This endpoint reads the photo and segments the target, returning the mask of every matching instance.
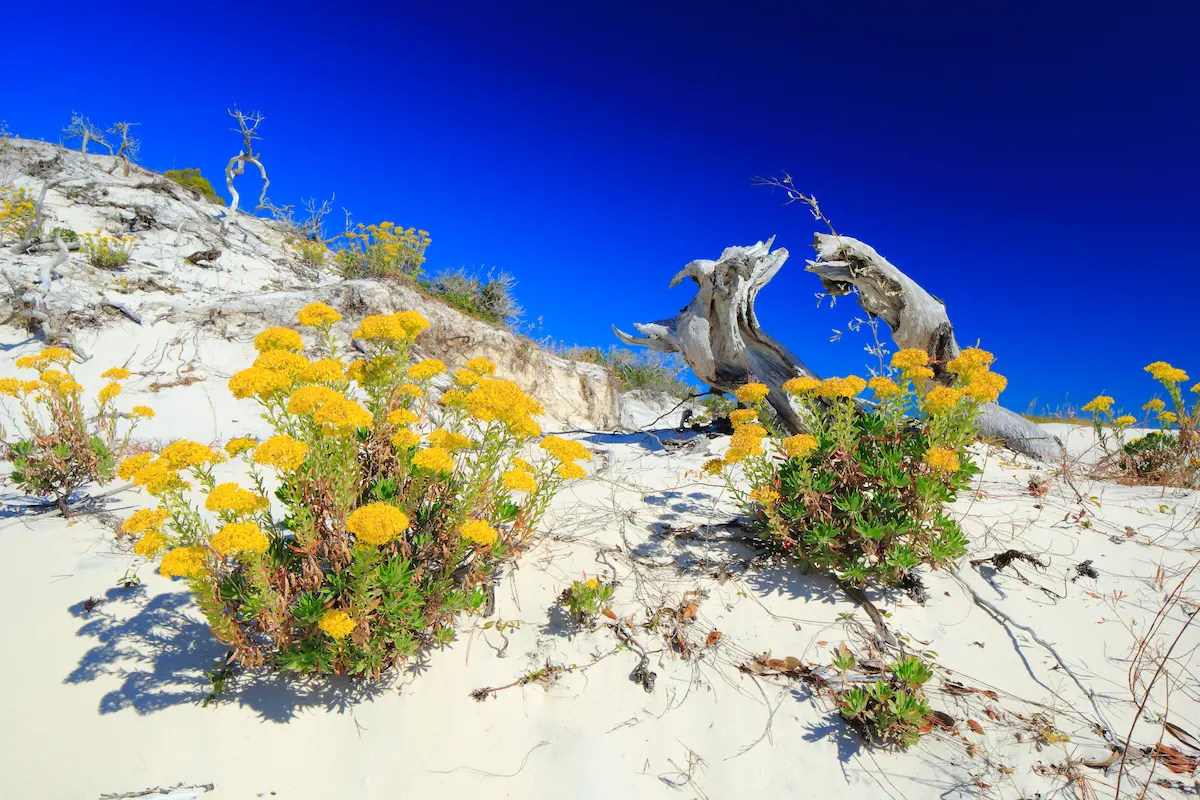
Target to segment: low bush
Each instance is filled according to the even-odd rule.
[[[427,231],[400,227],[388,220],[377,225],[364,226],[360,222],[355,229],[343,234],[348,244],[336,252],[335,261],[343,276],[348,278],[365,277],[381,278],[386,277],[404,278],[414,280],[419,278],[425,258],[425,251],[431,242]]]
[[[1140,437],[1129,438],[1128,432],[1138,421],[1133,414],[1118,414],[1114,409],[1115,400],[1110,396],[1099,395],[1081,408],[1089,412],[1098,441],[1104,453],[1098,469],[1102,475],[1133,483],[1190,487],[1200,486],[1200,397],[1194,398],[1189,409],[1182,385],[1190,379],[1187,373],[1164,362],[1155,362],[1144,368],[1166,391],[1170,405],[1160,397],[1154,397],[1143,405],[1144,416],[1141,422],[1143,426],[1157,425],[1159,429]],[[1200,382],[1188,390],[1195,395],[1200,395]]]
[[[325,266],[328,253],[328,248],[322,240],[304,238],[292,243],[291,247],[293,251],[304,265],[314,268],[319,269]]]
[[[598,364],[611,370],[618,380],[623,391],[638,389],[666,393],[681,397],[688,395],[693,388],[680,379],[686,367],[677,355],[650,351],[638,352],[613,345],[606,350],[593,347],[582,347],[556,348],[556,352],[564,358]]]
[[[0,187],[0,242],[18,242],[24,240],[32,231],[36,216],[36,209],[32,194],[26,189],[10,185]]]
[[[498,326],[515,325],[523,314],[523,309],[518,305],[513,290],[515,279],[506,272],[490,273],[482,278],[468,274],[464,269],[439,274],[434,280],[420,284],[426,292],[468,315]]]
[[[810,424],[810,432],[785,437],[761,423],[767,386],[752,383],[740,387],[735,396],[748,407],[731,413],[734,434],[726,457],[706,463],[705,472],[724,475],[732,492],[780,550],[855,587],[873,583],[894,587],[920,564],[936,568],[952,564],[966,552],[967,539],[946,508],[980,471],[971,463],[967,449],[975,434],[973,421],[980,405],[996,398],[1007,380],[989,371],[992,354],[971,347],[944,366],[953,384],[922,388],[934,377],[924,350],[902,350],[893,356],[893,377],[812,379],[795,377],[783,385]],[[874,408],[860,404],[856,398],[869,387],[875,394]],[[735,478],[739,470],[748,488]]]
[[[842,717],[860,732],[864,739],[873,743],[906,747],[917,743],[930,715],[930,710],[922,688],[932,677],[932,670],[917,657],[908,656],[891,664],[889,678],[838,692],[839,711]],[[849,668],[835,659],[834,666],[844,671]],[[853,666],[853,657],[843,653],[841,658],[848,658]]]
[[[596,578],[573,581],[571,586],[564,590],[558,598],[558,602],[577,626],[586,627],[593,625],[597,617],[610,607],[610,602],[614,593],[613,585],[601,582]]]
[[[298,330],[267,329],[254,340],[260,354],[252,366],[234,374],[228,385],[235,397],[255,400],[275,434],[262,442],[237,437],[221,452],[187,440],[170,444],[157,456],[139,456],[121,465],[160,502],[158,508],[137,513],[125,523],[125,531],[139,536],[136,551],[149,557],[161,554],[160,573],[186,579],[215,636],[230,646],[237,663],[247,667],[267,666],[297,673],[343,673],[373,677],[422,648],[453,640],[455,616],[480,608],[498,565],[525,550],[549,501],[566,481],[584,477],[589,453],[580,443],[549,436],[540,441],[540,458],[529,461],[518,455],[541,433],[535,418],[543,408],[510,381],[493,378],[494,365],[478,358],[453,374],[454,386],[433,403],[430,383],[447,368],[437,359],[412,360],[413,342],[430,324],[414,311],[365,317],[353,337],[368,349],[366,357],[346,364],[330,328],[341,316],[329,306],[314,304],[301,309],[297,320],[315,335],[315,359],[300,354],[307,346]],[[243,460],[250,488],[217,479],[213,469],[228,457]],[[273,513],[268,501],[268,483],[278,484],[274,494],[282,513]]]
[[[202,198],[218,205],[225,205],[225,199],[219,196],[210,182],[202,176],[200,168],[187,168],[179,170],[168,170],[164,173],[164,177],[186,188],[191,190]]]
[[[113,269],[121,267],[127,264],[131,257],[135,241],[134,237],[111,237],[99,231],[89,233],[84,233],[81,238],[84,252],[90,264],[98,268]]]
[[[117,462],[128,448],[130,437],[138,420],[153,417],[153,410],[143,406],[135,406],[128,412],[119,412],[114,401],[123,390],[120,382],[131,374],[123,368],[112,368],[103,374],[110,382],[101,389],[95,401],[95,415],[90,417],[86,413],[82,387],[71,374],[71,364],[78,358],[70,350],[51,346],[35,355],[17,358],[17,367],[38,371],[38,378],[24,381],[14,378],[0,378],[0,396],[15,399],[19,412],[10,416],[23,435],[12,440],[0,425],[0,445],[5,459],[14,465],[9,479],[25,494],[51,500],[66,514],[70,512],[69,501],[73,494],[89,483],[103,484],[112,479]]]

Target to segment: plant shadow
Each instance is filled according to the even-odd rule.
[[[118,680],[118,686],[101,697],[98,711],[103,715],[129,710],[145,715],[179,705],[202,705],[211,699],[219,705],[231,703],[252,709],[262,720],[285,724],[305,709],[316,708],[342,713],[357,703],[382,695],[392,683],[388,679],[370,681],[340,676],[327,676],[306,680],[264,670],[239,671],[227,681],[223,694],[213,698],[209,671],[224,663],[228,649],[213,638],[207,623],[199,617],[189,592],[170,592],[150,596],[141,586],[130,589],[110,588],[98,604],[79,602],[68,610],[83,622],[77,635],[97,640],[63,682],[71,684]]]

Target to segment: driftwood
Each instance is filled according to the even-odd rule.
[[[635,326],[641,338],[613,328],[618,338],[626,344],[679,353],[700,379],[720,391],[732,391],[752,378],[771,387],[768,399],[784,425],[793,433],[805,428],[782,389],[783,381],[795,376],[819,377],[794,354],[761,329],[753,308],[758,292],[772,279],[789,255],[786,249],[770,250],[774,238],[750,247],[728,247],[717,261],[694,260],[672,279],[672,287],[688,276],[699,286],[695,299],[674,318]],[[865,311],[886,321],[899,348],[924,348],[935,362],[944,363],[960,351],[943,304],[863,242],[848,237],[818,234],[815,243],[819,258],[809,262],[807,268],[819,276],[829,294],[846,295],[857,289],[857,296]],[[1059,457],[1062,444],[1038,425],[992,402],[982,408],[976,424],[982,437],[1002,439],[1010,448],[1045,461]],[[953,378],[937,365],[934,380],[948,382]]]

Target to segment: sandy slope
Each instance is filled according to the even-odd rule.
[[[10,570],[0,589],[0,607],[11,650],[0,666],[6,797],[87,798],[157,786],[215,784],[210,797],[444,797],[466,792],[485,797],[754,796],[928,797],[1049,795],[1067,784],[1052,765],[1109,755],[1092,705],[1045,648],[987,616],[951,576],[931,575],[924,607],[902,595],[875,598],[893,630],[940,665],[932,690],[934,706],[956,717],[957,733],[935,733],[907,753],[868,752],[835,716],[830,700],[798,681],[743,673],[738,667],[765,652],[825,665],[838,641],[864,653],[867,618],[828,580],[759,560],[722,497],[722,486],[696,476],[697,467],[728,440],[697,438],[677,449],[678,433],[585,436],[599,454],[594,475],[557,498],[542,541],[505,577],[497,593],[497,619],[521,622],[506,645],[478,619],[463,619],[459,641],[377,685],[335,681],[290,687],[271,677],[245,679],[217,704],[200,707],[210,688],[205,672],[221,654],[181,586],[140,567],[141,588],[114,588],[138,560],[113,540],[112,525],[149,500],[133,490],[116,494],[101,513],[71,521],[20,515],[10,493],[0,529],[0,557]],[[1084,502],[1060,479],[1040,498],[1027,489],[1032,469],[1007,453],[979,451],[985,470],[977,496],[958,503],[974,542],[972,558],[1017,547],[1050,563],[1045,572],[1023,564],[997,573],[986,565],[961,570],[967,584],[1058,649],[1122,740],[1134,715],[1126,679],[1129,648],[1193,558],[1199,505],[1194,495],[1076,481]],[[211,440],[257,429],[252,407],[230,399],[221,381],[205,380],[131,398],[159,408],[153,435]],[[603,571],[620,580],[616,611],[627,617],[657,679],[650,693],[629,678],[640,658],[607,627],[573,636],[552,604],[571,579]],[[1189,632],[1180,647],[1169,720],[1190,732],[1200,731],[1188,663],[1197,638]],[[666,641],[671,626],[645,627],[656,610],[678,608],[686,592],[699,590],[696,620],[679,628],[687,657]],[[595,665],[472,700],[473,690],[506,685],[548,664],[580,667]],[[1034,714],[1043,713],[1071,741],[1039,747],[1029,729]],[[1162,731],[1160,691],[1134,738],[1152,746]],[[1103,797],[1116,775],[1078,766]],[[1149,760],[1138,755],[1124,786],[1140,788]],[[1173,637],[1192,605],[1177,608],[1163,635]],[[997,694],[948,694],[945,680]],[[245,359],[232,343],[209,364]],[[97,387],[100,366],[83,365],[84,385]],[[1084,560],[1092,561],[1100,578],[1073,578]],[[1165,591],[1153,582],[1159,568],[1168,576]],[[101,601],[89,614],[82,607],[89,596]]]

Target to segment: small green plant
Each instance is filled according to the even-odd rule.
[[[55,227],[44,237],[47,241],[52,242],[59,238],[65,243],[73,243],[79,241],[79,235],[72,229],[61,227]]]
[[[81,236],[83,249],[90,264],[98,268],[113,269],[121,267],[127,264],[131,257],[135,241],[134,237],[111,237],[99,231],[89,233],[85,233]]]
[[[128,448],[130,437],[138,420],[153,417],[153,410],[138,405],[126,414],[118,411],[114,403],[122,388],[119,382],[131,375],[126,369],[114,367],[102,375],[111,381],[97,393],[95,415],[85,413],[82,387],[71,374],[70,367],[77,357],[70,350],[50,346],[36,355],[20,357],[15,363],[18,368],[35,370],[40,374],[36,380],[0,379],[0,397],[15,398],[19,412],[12,417],[23,435],[11,441],[0,426],[0,452],[14,467],[9,479],[26,494],[51,500],[67,516],[70,511],[69,501],[72,495],[88,483],[105,483],[113,478],[117,461]],[[127,425],[121,426],[121,418],[129,420]]]
[[[906,747],[916,744],[930,714],[930,710],[922,688],[932,677],[932,670],[917,657],[909,656],[896,661],[891,667],[891,678],[840,692],[838,698],[840,715],[868,741],[886,745]],[[853,667],[838,666],[836,657],[834,667],[844,672]]]
[[[484,277],[472,276],[462,269],[439,274],[432,282],[421,282],[422,288],[428,293],[470,316],[498,326],[507,325],[516,325],[523,314],[523,309],[517,304],[513,291],[515,280],[506,272],[490,273]]]
[[[639,389],[654,392],[662,392],[685,398],[693,389],[680,378],[686,367],[676,354],[667,354],[654,351],[637,352],[613,345],[606,350],[594,347],[554,347],[556,354],[568,359],[598,364],[612,371],[624,391]]]
[[[420,276],[425,257],[425,251],[432,241],[426,231],[398,226],[388,220],[376,225],[365,226],[361,223],[343,234],[348,244],[337,252],[335,260],[343,276],[348,278],[365,277],[379,278],[392,277],[416,280]]]
[[[558,601],[576,625],[586,627],[594,624],[596,617],[608,609],[614,592],[614,585],[600,582],[596,577],[572,583],[559,597]]]
[[[198,194],[201,198],[220,205],[225,205],[224,199],[218,195],[209,181],[203,177],[199,168],[185,168],[178,170],[168,170],[164,173],[164,177]]]
[[[31,234],[36,216],[36,207],[31,193],[23,187],[16,187],[10,184],[0,188],[0,241],[21,241]]]
[[[291,248],[304,265],[318,269],[325,266],[328,253],[328,249],[324,242],[318,239],[303,238],[292,243]]]
[[[724,418],[728,418],[733,412],[737,410],[737,401],[724,394],[714,394],[703,397],[699,400],[699,404],[707,413],[710,421],[715,421]]]

